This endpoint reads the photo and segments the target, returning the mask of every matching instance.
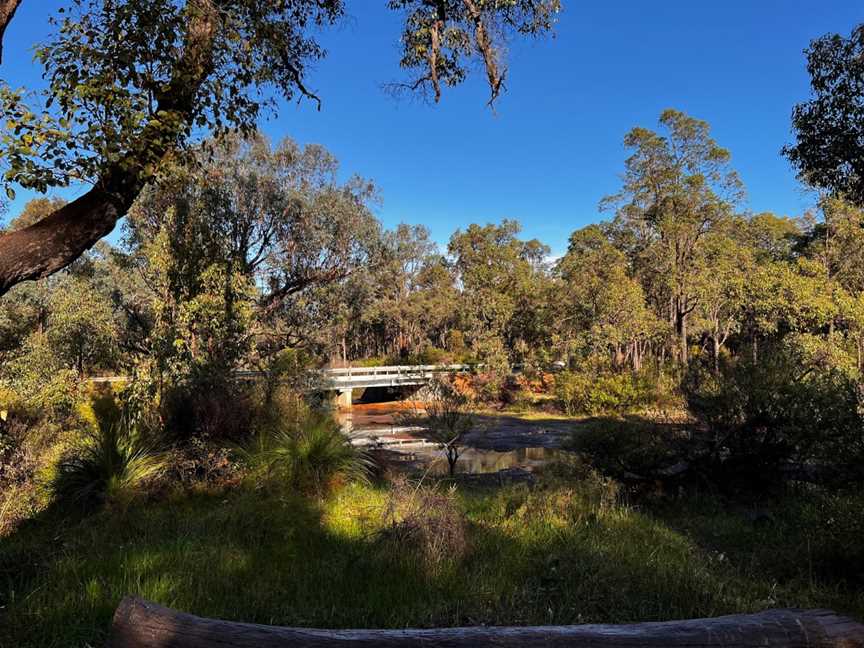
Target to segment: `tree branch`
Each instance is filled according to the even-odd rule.
[[[0,0],[0,62],[2,62],[2,43],[6,28],[13,18],[16,11],[22,0]]]
[[[112,231],[117,222],[128,210],[143,187],[152,178],[158,164],[172,148],[177,139],[191,125],[197,92],[212,69],[212,45],[217,26],[218,14],[214,0],[192,0],[185,46],[167,87],[159,96],[156,114],[142,129],[131,149],[118,163],[107,169],[93,189],[31,226],[0,236],[0,296],[21,281],[43,278],[67,266],[103,237]]]

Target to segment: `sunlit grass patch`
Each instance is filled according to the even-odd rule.
[[[781,606],[830,607],[852,614],[864,612],[864,598],[853,586],[820,578],[818,556],[813,554],[814,569],[802,577],[768,558],[772,553],[801,562],[801,548],[791,546],[785,521],[767,530],[709,502],[666,504],[653,511],[623,505],[605,494],[606,483],[551,481],[532,488],[522,484],[501,489],[459,490],[452,496],[458,514],[465,517],[466,549],[430,565],[421,544],[394,536],[378,540],[394,519],[386,514],[393,490],[385,485],[351,484],[323,501],[270,490],[239,490],[134,504],[122,513],[108,510],[83,518],[45,518],[0,541],[0,585],[7,645],[48,647],[98,645],[104,641],[113,610],[124,595],[134,594],[196,614],[262,623],[330,627],[392,627],[479,624],[525,624],[635,621],[706,616]]]

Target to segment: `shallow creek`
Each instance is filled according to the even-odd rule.
[[[466,437],[457,467],[459,473],[484,474],[516,469],[530,472],[562,454],[561,444],[572,428],[570,422],[558,420],[526,420],[506,415],[483,414],[477,416],[477,426]],[[385,402],[381,403],[355,403],[351,410],[337,412],[337,419],[346,433],[351,435],[356,444],[386,449],[391,461],[428,470],[434,474],[444,474],[447,470],[447,463],[437,445],[423,439],[423,429],[405,424],[399,414],[418,406],[407,402]]]

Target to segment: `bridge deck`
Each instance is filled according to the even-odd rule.
[[[403,365],[368,367],[356,367],[323,369],[318,372],[321,379],[317,386],[320,390],[346,391],[350,389],[361,389],[371,387],[389,387],[423,385],[437,375],[470,371],[471,365],[453,364],[451,365]],[[258,380],[267,376],[264,371],[235,371],[235,378],[239,380]],[[90,382],[100,383],[122,382],[130,379],[124,376],[91,377]]]

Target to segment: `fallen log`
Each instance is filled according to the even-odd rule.
[[[135,597],[126,597],[115,612],[109,646],[115,648],[281,648],[304,646],[308,648],[371,647],[400,647],[415,646],[453,648],[484,646],[530,648],[541,645],[545,648],[676,647],[697,648],[711,646],[717,647],[864,648],[864,625],[826,610],[771,610],[760,613],[724,616],[714,618],[621,625],[599,625],[516,627],[497,627],[491,626],[431,629],[377,630],[332,630],[278,627],[202,618],[172,610]]]

